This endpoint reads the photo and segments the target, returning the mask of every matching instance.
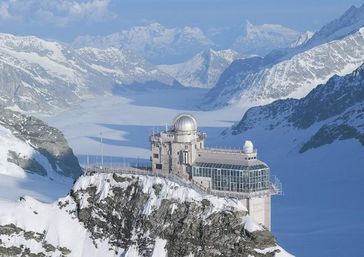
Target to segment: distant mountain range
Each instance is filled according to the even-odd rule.
[[[74,49],[58,42],[47,41],[34,37],[19,37],[7,34],[0,34],[0,104],[28,111],[49,112],[60,110],[85,98],[106,93],[111,93],[116,87],[129,85],[134,86],[141,85],[145,86],[152,85],[181,86],[176,80],[141,57],[127,50],[112,48],[104,49],[88,48]]]
[[[81,47],[90,46],[100,48],[116,47],[130,50],[141,55],[154,64],[171,64],[182,63],[187,61],[197,54],[210,48],[221,50],[222,49],[232,49],[240,53],[247,55],[257,54],[262,55],[266,54],[272,50],[278,48],[287,47],[299,37],[300,33],[281,25],[273,24],[254,25],[247,21],[244,26],[220,29],[216,29],[212,32],[205,32],[196,27],[180,27],[168,28],[158,23],[153,23],[148,25],[135,27],[105,36],[80,36],[74,40],[73,45],[76,47]]]
[[[198,54],[191,59],[183,63],[171,65],[159,65],[158,68],[173,77],[183,85],[193,87],[210,88],[214,87],[221,74],[234,60],[248,57],[230,49],[226,50],[216,51],[209,49]]]
[[[254,25],[248,21],[245,28],[245,35],[241,35],[236,38],[231,48],[242,53],[246,53],[260,55],[264,55],[268,53],[274,49],[284,48],[288,46],[294,42],[300,37],[300,33],[296,31],[277,24],[270,24]]]
[[[91,36],[80,36],[76,38],[73,44],[76,47],[83,47],[88,46],[100,48],[106,48],[113,47],[117,48],[128,49],[143,56],[153,63],[160,64],[168,64],[183,61],[197,53],[213,46],[215,44],[208,39],[201,29],[195,27],[167,28],[158,23],[153,23],[145,26],[139,26],[133,27],[129,30],[125,30],[105,36],[99,36],[95,37]]]
[[[269,103],[274,100],[290,97],[300,98],[305,96],[317,85],[325,82],[335,74],[342,75],[348,74],[360,66],[364,61],[364,30],[362,26],[364,22],[364,4],[361,8],[352,7],[339,18],[325,26],[318,32],[313,35],[306,35],[306,39],[294,47],[273,51],[264,57],[253,57],[234,61],[221,75],[216,85],[208,94],[205,103],[205,108],[216,108],[231,104],[236,104],[247,107],[259,104]]]

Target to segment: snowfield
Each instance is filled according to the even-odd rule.
[[[61,176],[55,172],[47,158],[33,148],[27,143],[18,139],[10,131],[1,126],[0,127],[0,199],[17,200],[20,196],[29,195],[46,202],[50,202],[67,193],[72,183],[72,179]],[[47,177],[45,177],[27,172],[14,163],[9,161],[9,151],[13,151],[23,158],[34,159],[46,169],[47,173]]]

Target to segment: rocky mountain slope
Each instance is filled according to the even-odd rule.
[[[362,64],[364,60],[364,28],[361,27],[364,10],[364,6],[350,10],[338,19],[323,27],[318,33],[322,40],[318,40],[318,36],[313,35],[311,39],[295,48],[290,48],[274,51],[263,58],[257,57],[234,61],[224,72],[221,76],[217,84],[209,93],[206,100],[205,107],[219,107],[229,104],[252,105],[268,103],[273,100],[290,97],[300,98],[304,96],[317,85],[321,83],[325,83],[330,77],[336,74],[343,75],[350,73]]]
[[[315,131],[301,147],[299,151],[304,152],[310,149],[319,147],[323,145],[332,143],[336,140],[356,139],[364,146],[364,64],[350,74],[342,77],[336,76],[332,77],[326,84],[318,86],[314,89],[305,97],[299,100],[293,99],[279,100],[264,106],[253,107],[247,111],[241,121],[233,128],[232,133],[237,134],[243,133],[244,131],[258,127],[268,130],[278,129],[284,127],[289,127],[293,129],[305,130],[309,128],[315,127]]]
[[[43,176],[49,176],[54,173],[65,177],[69,177],[75,179],[79,177],[82,172],[77,159],[74,155],[72,149],[68,146],[67,142],[62,133],[57,129],[49,126],[42,121],[32,116],[26,116],[20,113],[1,108],[0,111],[0,121],[2,145],[1,146],[1,174],[5,174],[12,175],[12,168],[20,169]]]
[[[23,110],[41,112],[51,112],[64,108],[85,98],[100,94],[110,93],[115,87],[129,85],[143,85],[148,86],[149,83],[163,85],[179,85],[173,78],[157,69],[142,58],[128,51],[113,48],[100,50],[93,48],[73,49],[60,43],[44,40],[34,37],[19,37],[7,34],[0,34],[0,104],[7,106],[14,106]]]
[[[118,48],[129,49],[145,57],[150,61],[157,64],[167,64],[180,62],[192,57],[195,54],[212,46],[213,44],[199,28],[195,27],[182,27],[168,28],[158,23],[152,23],[148,25],[132,27],[131,29],[122,31],[108,35],[104,37],[100,36],[96,37],[88,36],[81,36],[76,39],[73,44],[76,47],[80,47],[89,46],[101,48],[115,47]]]
[[[186,62],[178,64],[170,65],[159,65],[158,68],[173,77],[183,85],[186,86],[206,88],[212,88],[216,83],[219,77],[224,70],[235,60],[239,58],[247,57],[234,51],[230,49],[226,50],[215,51],[211,49],[209,49],[198,54],[191,59]]]
[[[237,201],[199,194],[193,190],[161,178],[141,176],[110,174],[94,174],[92,175],[83,175],[76,183],[68,196],[52,204],[43,204],[28,197],[16,203],[0,203],[0,212],[0,255],[20,256],[33,254],[35,256],[127,256],[131,257],[144,256],[154,257],[181,256],[292,256],[278,246],[272,234],[256,223],[247,215],[245,207]]]

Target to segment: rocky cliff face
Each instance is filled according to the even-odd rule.
[[[205,256],[291,256],[281,248],[277,244],[275,239],[271,233],[256,223],[247,215],[245,206],[236,200],[219,198],[200,194],[195,191],[165,179],[154,177],[112,174],[83,175],[75,184],[70,195],[49,206],[40,205],[30,198],[21,201],[24,209],[39,213],[30,215],[29,219],[36,219],[52,211],[57,218],[52,221],[46,218],[42,218],[57,225],[50,226],[45,220],[34,230],[30,229],[26,221],[1,218],[6,216],[9,211],[0,210],[0,238],[4,239],[15,233],[22,243],[22,247],[18,246],[11,248],[6,240],[0,241],[0,253],[16,253],[15,256],[21,256],[27,248],[35,256],[46,247],[53,251],[44,252],[44,256],[55,256],[61,252],[66,256],[152,256],[156,257]],[[32,248],[32,238],[40,238],[43,243],[43,248]],[[71,228],[69,223],[78,223]],[[64,227],[56,231],[56,227]],[[71,239],[64,236],[70,234]],[[28,232],[29,237],[24,236]]]
[[[330,79],[326,84],[320,85],[314,89],[305,97],[299,100],[294,99],[280,100],[276,101],[269,105],[254,107],[248,110],[240,122],[232,130],[232,134],[239,134],[247,130],[259,127],[269,130],[275,129],[279,127],[291,127],[296,129],[303,130],[317,126],[317,128],[309,140],[301,147],[300,152],[306,151],[312,148],[316,148],[322,145],[331,143],[336,140],[353,139],[357,139],[364,146],[364,64],[352,73],[343,77],[335,76]]]
[[[65,177],[70,177],[74,179],[78,178],[82,171],[77,159],[73,153],[62,133],[57,129],[49,126],[39,119],[6,109],[0,107],[0,126],[4,129],[4,135],[1,133],[1,141],[10,136],[14,138],[14,142],[10,142],[11,146],[8,148],[3,143],[1,147],[7,154],[7,161],[16,165],[22,169],[28,171],[44,176],[46,176],[51,170]],[[18,148],[13,146],[19,145]]]

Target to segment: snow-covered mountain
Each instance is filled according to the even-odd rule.
[[[260,154],[283,183],[285,195],[281,198],[276,198],[273,210],[273,226],[280,227],[277,236],[293,249],[298,256],[326,257],[333,256],[360,256],[364,249],[361,236],[364,230],[364,222],[362,218],[364,207],[360,202],[364,191],[362,184],[364,177],[363,169],[364,163],[364,64],[352,73],[342,77],[334,76],[325,84],[318,86],[302,99],[294,99],[278,100],[268,105],[253,107],[246,112],[241,120],[231,129],[227,130],[220,140],[222,144],[232,147],[237,147],[242,137],[252,140],[258,146]],[[347,237],[342,235],[351,235]]]
[[[351,6],[340,18],[336,19],[324,26],[317,32],[313,35],[311,39],[303,46],[307,47],[305,48],[331,41],[332,40],[339,39],[355,32],[360,28],[364,26],[364,4],[360,7]]]
[[[174,79],[149,63],[144,59],[126,50],[111,48],[102,50],[94,48],[73,49],[61,43],[43,40],[35,37],[20,37],[7,34],[0,34],[0,104],[7,106],[15,106],[23,110],[42,112],[49,112],[63,108],[88,97],[109,92],[117,86],[132,85],[149,85],[147,83],[169,85],[179,85]]]
[[[24,194],[30,194],[34,196],[39,196],[43,200],[51,198],[65,187],[70,186],[73,180],[77,178],[81,175],[82,171],[77,159],[73,153],[62,133],[57,129],[49,126],[40,120],[34,117],[28,116],[6,109],[0,108],[0,198],[14,199]],[[44,196],[43,192],[49,190]]]
[[[344,75],[350,73],[362,64],[364,60],[364,28],[361,28],[361,23],[357,21],[364,12],[364,7],[354,9],[357,10],[355,18],[346,17],[354,12],[346,12],[341,18],[329,24],[336,24],[340,21],[345,21],[349,20],[353,23],[344,22],[341,26],[336,26],[337,30],[330,30],[331,36],[327,35],[324,37],[330,42],[322,41],[319,45],[316,34],[309,40],[305,43],[295,48],[290,48],[274,51],[263,58],[257,57],[234,61],[224,72],[221,76],[217,84],[209,93],[206,102],[206,107],[216,107],[236,103],[244,105],[260,104],[270,102],[273,100],[290,97],[295,97],[299,98],[304,96],[317,85],[321,83],[325,83],[333,74]],[[342,30],[350,28],[351,33],[342,38]]]
[[[297,47],[305,44],[313,37],[314,33],[315,32],[307,31],[303,33],[297,38],[297,40],[290,45],[291,48],[295,48]]]
[[[275,49],[283,48],[287,47],[299,37],[300,33],[292,29],[283,26],[278,24],[270,24],[254,25],[248,21],[247,21],[245,29],[245,35],[241,35],[236,38],[233,44],[232,48],[237,51],[242,53],[264,55]]]
[[[276,129],[279,127],[288,127],[303,130],[311,127],[317,125],[316,130],[301,147],[299,151],[304,152],[310,149],[319,147],[323,145],[332,143],[336,140],[357,139],[364,147],[364,63],[352,73],[343,77],[335,76],[330,79],[326,84],[318,86],[314,89],[305,97],[299,100],[293,99],[279,100],[264,106],[253,107],[247,111],[241,121],[232,130],[232,134],[240,134],[247,130],[252,129],[258,126],[268,130]]]
[[[153,63],[160,64],[166,64],[175,63],[187,60],[197,53],[214,45],[206,36],[201,29],[194,27],[180,27],[168,28],[158,23],[153,23],[143,26],[135,26],[128,30],[125,30],[105,36],[99,36],[95,37],[89,36],[81,36],[75,39],[73,45],[76,47],[90,46],[100,48],[116,47],[117,48],[129,49],[145,57]]]
[[[191,59],[186,62],[178,64],[170,65],[159,65],[158,68],[163,71],[167,73],[173,77],[183,85],[191,87],[212,88],[216,83],[219,77],[224,70],[235,60],[241,58],[245,58],[246,56],[238,53],[230,49],[217,51],[210,49],[198,54]]]
[[[0,255],[11,256],[29,256],[43,253],[43,256],[67,256],[72,257],[95,256],[127,256],[131,257],[148,256],[154,257],[181,256],[274,256],[288,257],[292,256],[278,246],[272,234],[247,215],[245,206],[234,200],[199,194],[198,192],[165,179],[155,177],[112,174],[94,174],[92,175],[83,175],[75,184],[69,195],[51,204],[44,204],[28,196],[17,202],[0,202]]]

